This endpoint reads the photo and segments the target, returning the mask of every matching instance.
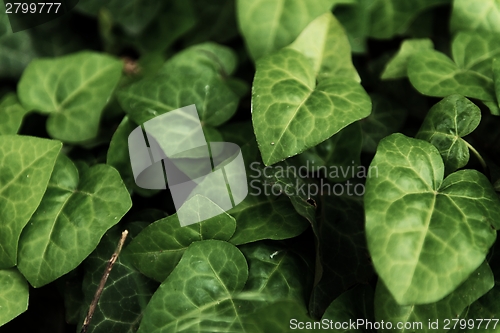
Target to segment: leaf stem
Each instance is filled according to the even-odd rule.
[[[122,234],[115,251],[109,260],[93,299],[89,307],[89,309],[82,326],[81,333],[86,333],[89,325],[102,293],[107,280],[112,269],[120,253],[128,233],[126,229]]]
[[[467,146],[473,153],[477,158],[482,166],[485,172],[488,170],[486,163],[478,151],[469,143],[465,140],[463,140]]]

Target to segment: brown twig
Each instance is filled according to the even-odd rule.
[[[115,251],[109,260],[93,299],[90,305],[89,309],[82,326],[81,333],[86,333],[91,320],[100,298],[107,280],[112,269],[120,253],[126,238],[128,234],[128,230],[124,230]]]

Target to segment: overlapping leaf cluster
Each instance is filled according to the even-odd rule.
[[[29,295],[44,289],[61,296],[68,330],[79,330],[122,230],[130,233],[97,304],[88,332],[293,332],[304,322],[304,331],[341,331],[323,325],[361,320],[394,324],[387,331],[407,332],[404,324],[424,323],[417,331],[446,331],[444,319],[462,319],[469,325],[452,327],[453,332],[498,331],[500,326],[478,327],[478,319],[499,319],[500,267],[496,237],[500,224],[500,131],[500,2],[496,0],[221,0],[211,1],[81,0],[74,11],[52,22],[13,34],[6,14],[0,12],[0,269],[0,323],[7,329],[28,330],[32,314],[27,310]],[[141,188],[134,182],[127,141],[132,130],[161,114],[195,103],[207,142],[232,141],[241,147],[247,173],[249,196],[227,213],[214,204],[218,216],[182,228],[168,192]],[[55,331],[63,325],[55,311],[47,330]],[[364,325],[355,331],[375,332]],[[173,145],[183,138],[170,137]],[[438,328],[427,325],[438,320]]]

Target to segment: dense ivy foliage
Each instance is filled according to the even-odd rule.
[[[441,0],[82,0],[66,15],[30,29],[13,33],[6,13],[0,11],[0,332],[79,332],[105,270],[124,229],[130,233],[101,294],[87,332],[97,333],[238,332],[348,331],[353,332],[500,332],[500,246],[496,240],[500,215],[500,0]],[[248,179],[248,197],[229,211],[211,207],[218,215],[199,223],[182,227],[169,191],[144,189],[136,185],[129,155],[128,137],[135,128],[160,115],[195,103],[207,142],[234,142],[241,148]],[[180,145],[182,136],[167,139]]]

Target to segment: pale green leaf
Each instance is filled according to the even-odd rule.
[[[494,243],[496,236],[495,228],[500,227],[500,200],[487,178],[476,170],[464,170],[453,173],[443,180],[444,168],[442,159],[437,149],[426,141],[409,138],[401,134],[394,134],[381,141],[370,167],[377,169],[377,177],[368,177],[366,184],[365,202],[366,230],[369,250],[377,273],[399,304],[421,304],[439,301],[467,279],[474,270],[483,262],[490,247]]]
[[[483,31],[500,32],[500,0],[483,0],[479,1],[459,0],[453,0],[453,9],[450,23],[451,31],[454,32],[462,30],[470,30]]]
[[[468,143],[462,138],[474,131],[479,124],[481,119],[481,113],[479,108],[474,104],[464,97],[459,95],[451,95],[433,106],[427,115],[416,137],[431,143],[437,148],[443,159],[445,166],[445,173],[448,174],[466,165],[469,159],[469,150]]]
[[[345,77],[360,82],[360,78],[351,61],[351,52],[349,42],[343,28],[336,18],[330,13],[325,13],[310,23],[301,33],[293,43],[287,46],[303,54],[311,61],[314,72],[318,80],[325,79],[331,77]]]
[[[493,75],[495,87],[495,91],[497,102],[497,111],[499,107],[500,109],[500,58],[496,59],[494,59],[492,65]],[[500,115],[500,113],[498,112],[492,112],[492,114],[496,115]]]
[[[382,79],[396,79],[403,78],[407,76],[407,69],[409,58],[420,51],[425,50],[434,49],[433,43],[430,39],[424,38],[426,39],[410,39],[404,40],[401,45],[400,49],[395,55],[387,64],[381,76]]]
[[[34,287],[40,287],[52,281],[74,269],[93,251],[106,231],[118,222],[131,207],[131,199],[117,171],[110,166],[101,164],[91,167],[84,172],[80,174],[70,159],[61,153],[57,161],[46,192],[39,207],[22,233],[19,246],[19,260],[18,267],[21,272]]]
[[[237,13],[239,28],[242,34],[251,57],[256,60],[277,50],[291,43],[309,23],[320,15],[330,10],[334,1],[330,0],[237,0]]]
[[[21,232],[39,205],[46,190],[55,163],[62,144],[56,141],[32,137],[4,135],[0,137],[0,268],[13,267],[17,261],[17,253],[18,243]]]
[[[28,284],[24,278],[17,269],[13,268],[7,269],[0,270],[0,326],[8,322],[22,313],[28,308],[28,299],[29,295]]]
[[[392,329],[379,330],[382,332],[406,332],[410,331],[423,332],[434,332],[438,333],[445,332],[455,324],[454,319],[460,318],[464,309],[490,290],[494,284],[493,275],[490,268],[485,261],[477,270],[472,273],[468,279],[452,292],[444,298],[434,303],[419,305],[399,305],[382,281],[378,282],[375,294],[375,317],[378,322],[383,321],[387,323],[392,323]],[[439,325],[430,327],[430,323],[435,323],[437,319]],[[447,329],[445,328],[446,320],[450,322]],[[398,323],[402,323],[402,328],[397,327]]]
[[[317,85],[314,69],[307,58],[302,54],[290,48],[286,48],[276,53],[261,59],[257,62],[257,70],[254,80],[252,99],[252,105],[253,109],[252,118],[257,141],[265,164],[270,165],[297,154],[324,141],[351,123],[369,115],[371,108],[370,99],[362,87],[354,80],[345,79],[339,80],[334,78],[322,79]]]
[[[107,55],[86,51],[56,58],[35,60],[26,68],[18,85],[19,98],[26,110],[34,110],[44,113],[48,113],[47,130],[51,136],[66,142],[81,142],[95,138],[98,132],[99,123],[102,112],[120,78],[122,69],[122,62]]]

